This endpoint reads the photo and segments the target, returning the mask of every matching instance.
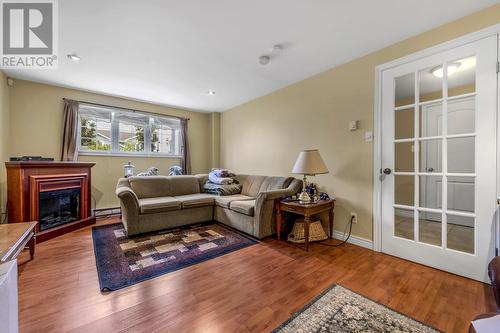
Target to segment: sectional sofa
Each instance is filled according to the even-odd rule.
[[[119,179],[116,190],[116,194],[120,200],[123,224],[128,235],[133,235],[201,222],[215,220],[251,235],[260,239],[271,235],[275,232],[273,208],[275,199],[283,196],[295,194],[300,191],[302,184],[300,180],[290,177],[273,177],[253,175],[238,175],[236,178],[242,186],[241,194],[222,196],[204,193],[203,187],[209,175],[204,174],[191,176],[163,176],[133,177]]]

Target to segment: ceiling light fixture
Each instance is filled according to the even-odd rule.
[[[77,61],[81,60],[81,59],[78,55],[74,54],[68,54],[67,56],[70,60]]]
[[[263,55],[259,57],[259,63],[262,65],[267,65],[270,61],[270,57],[267,55]]]
[[[210,89],[210,90],[207,91],[207,94],[211,96],[215,95],[215,91]]]
[[[447,71],[448,76],[451,76],[457,72],[461,65],[461,63],[459,62],[448,64]],[[442,78],[444,74],[443,67],[444,66],[437,66],[431,70],[431,72],[434,76],[438,78]]]

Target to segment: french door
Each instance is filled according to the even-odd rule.
[[[496,204],[497,114],[497,37],[493,36],[408,63],[384,70],[382,74],[382,164],[381,174],[382,208],[381,248],[383,252],[481,281],[487,281],[487,265],[494,252],[494,223]]]

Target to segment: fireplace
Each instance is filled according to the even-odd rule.
[[[86,162],[66,162],[18,161],[16,162],[7,162],[8,216],[9,223],[33,221],[38,221],[36,229],[36,242],[39,243],[85,226],[95,223],[95,218],[92,214],[91,207],[91,174],[90,170],[94,163]]]
[[[58,190],[39,193],[39,231],[44,231],[58,226],[76,221],[80,219],[80,189],[67,189],[65,190]]]

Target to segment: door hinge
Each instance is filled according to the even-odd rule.
[[[496,65],[496,72],[497,74],[500,73],[500,62],[497,62]]]

